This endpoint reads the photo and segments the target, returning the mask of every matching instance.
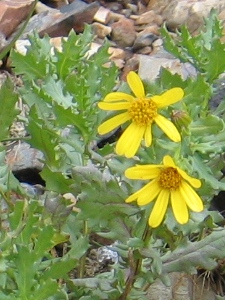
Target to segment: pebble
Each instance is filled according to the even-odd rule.
[[[112,40],[117,43],[118,46],[123,48],[130,47],[132,46],[134,42],[136,37],[136,33],[133,21],[124,17],[118,21],[114,23],[111,25],[112,31]]]

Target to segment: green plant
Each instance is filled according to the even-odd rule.
[[[174,88],[184,91],[184,99],[159,112],[166,118],[171,118],[178,128],[182,140],[175,143],[167,138],[162,130],[152,125],[153,140],[150,147],[140,146],[135,157],[128,158],[114,154],[114,143],[105,144],[100,150],[96,145],[102,139],[98,134],[99,125],[111,117],[113,113],[106,114],[97,105],[101,101],[118,86],[118,69],[113,65],[106,67],[109,60],[107,43],[91,56],[89,52],[93,36],[88,26],[82,35],[76,35],[72,30],[67,39],[62,40],[62,51],[56,49],[51,46],[49,37],[39,38],[36,33],[29,37],[30,43],[25,56],[16,51],[12,51],[11,56],[14,72],[22,77],[23,86],[18,89],[18,94],[14,92],[12,84],[8,79],[2,86],[0,100],[4,108],[1,112],[1,142],[8,139],[8,128],[15,118],[24,122],[29,136],[24,138],[31,146],[42,151],[44,155],[44,165],[41,175],[46,184],[44,196],[32,196],[26,193],[4,162],[5,153],[4,145],[1,149],[1,179],[0,183],[2,208],[1,221],[1,254],[0,273],[1,299],[82,299],[146,299],[146,291],[156,278],[161,278],[164,283],[168,283],[168,273],[178,271],[193,273],[200,267],[212,270],[216,265],[216,259],[224,259],[224,228],[218,224],[223,219],[219,213],[208,210],[213,196],[225,187],[221,172],[224,163],[220,163],[224,150],[224,101],[217,108],[211,109],[209,103],[214,91],[213,84],[225,69],[225,65],[217,63],[217,58],[224,54],[225,45],[220,42],[222,34],[220,23],[213,12],[206,23],[205,31],[193,38],[185,28],[182,29],[175,43],[164,27],[162,31],[166,49],[182,60],[194,65],[198,72],[196,77],[184,80],[178,75],[173,75],[163,68],[158,79],[154,82],[144,82],[145,94],[150,98]],[[134,193],[144,186],[144,182],[129,179],[124,175],[125,171],[136,164],[148,164],[160,166],[165,155],[170,155],[179,167],[190,175],[201,180],[201,188],[196,191],[204,203],[205,208],[202,212],[190,213],[188,222],[182,225],[174,218],[171,207],[165,212],[165,217],[158,227],[152,228],[147,224],[154,202],[141,207],[124,202]],[[101,272],[94,272],[91,278],[87,272],[87,263],[91,250],[103,245],[110,242],[110,248],[118,253],[118,262]],[[19,95],[29,109],[25,118],[21,118],[19,111],[14,108]],[[76,209],[72,209],[71,202],[62,196],[66,193],[71,193],[77,198]],[[132,95],[127,82],[118,87],[120,92]],[[52,249],[63,246],[67,247],[61,256],[55,256]],[[54,203],[53,208],[49,209],[49,203]]]

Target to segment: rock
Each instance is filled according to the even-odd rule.
[[[169,277],[171,282],[171,286],[167,287],[159,280],[156,280],[150,287],[147,292],[147,299],[152,300],[172,300],[170,299],[177,300],[215,300],[217,299],[212,287],[209,284],[207,278],[200,276],[196,280],[196,276],[192,276],[188,274],[175,272],[170,274],[169,273]]]
[[[156,14],[161,14],[164,21],[166,21],[169,30],[174,31],[184,24],[188,27],[189,31],[193,34],[197,34],[201,28],[204,22],[204,18],[207,18],[208,14],[210,13],[211,9],[215,9],[221,15],[222,21],[225,21],[225,14],[221,13],[225,10],[225,4],[224,0],[204,0],[200,1],[176,0],[151,0],[148,5],[148,10],[154,10]]]
[[[116,2],[111,2],[105,3],[106,7],[113,12],[118,12],[120,13],[123,7],[122,4],[115,1]]]
[[[107,36],[109,36],[112,30],[111,27],[107,26],[104,25],[97,22],[93,22],[95,23],[92,23],[92,27],[94,34],[96,34],[99,38],[103,39]]]
[[[163,21],[162,17],[154,12],[155,11],[151,10],[147,12],[142,14],[136,19],[135,24],[136,25],[148,24],[152,24],[160,26],[162,25]]]
[[[134,22],[131,20],[124,17],[118,21],[114,23],[111,25],[112,31],[112,40],[117,43],[118,46],[121,47],[131,47],[133,44],[135,40],[136,36],[136,32],[134,26]]]
[[[161,15],[161,14],[166,7],[172,2],[175,3],[173,2],[177,3],[179,1],[175,0],[150,0],[147,6],[147,10],[150,11],[148,10],[153,10],[157,13]]]
[[[138,9],[137,5],[131,4],[127,4],[127,8],[130,9],[131,13],[133,13],[137,14],[138,13]]]
[[[94,15],[95,15],[100,5],[96,2],[90,4],[86,4],[86,3],[80,0],[76,0],[70,4],[63,6],[60,10],[56,10],[46,11],[39,14],[33,16],[30,20],[22,35],[21,39],[26,39],[27,35],[36,30],[37,30],[40,36],[42,36],[47,33],[50,37],[63,36],[67,36],[72,27],[77,33],[82,32],[86,23],[92,23]]]
[[[163,44],[163,40],[160,38],[159,38],[153,42],[152,45],[152,52],[151,54],[153,55],[158,52],[161,50],[159,49],[162,49]]]
[[[31,11],[33,7],[34,3],[34,0],[3,0],[1,1],[0,2],[0,29],[2,36],[3,34],[5,38],[8,38],[16,29],[18,25],[22,23],[27,17]]]
[[[188,63],[182,63],[177,59],[173,58],[173,56],[165,52],[162,52],[162,57],[158,52],[154,55],[150,56],[143,55],[139,55],[139,69],[138,73],[142,79],[147,80],[153,81],[154,80],[158,77],[161,67],[168,69],[171,73],[176,74],[174,73],[180,74],[183,79],[185,79],[190,76],[195,77],[196,75],[196,70]]]
[[[16,145],[7,153],[6,158],[6,163],[9,165],[13,172],[26,169],[35,169],[40,170],[43,168],[43,164],[41,161],[44,157],[42,153],[38,150],[30,147],[30,145],[26,143],[20,143]]]
[[[93,21],[99,22],[103,24],[107,24],[109,22],[110,18],[110,10],[101,6],[97,11],[93,18],[95,20]]]
[[[126,81],[127,74],[131,71],[135,71],[135,73],[138,69],[139,63],[139,56],[137,56],[136,54],[134,55],[130,58],[127,61],[124,67],[123,72],[121,78],[121,80]]]
[[[139,33],[138,33],[134,43],[133,48],[132,46],[133,51],[136,51],[144,47],[151,46],[153,42],[157,39],[158,39],[158,36],[155,35],[146,31],[147,32],[143,31]]]

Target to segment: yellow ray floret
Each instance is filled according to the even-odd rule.
[[[134,72],[132,71],[127,74],[127,81],[130,88],[134,95],[134,96],[121,92],[114,92],[107,95],[104,100],[98,103],[99,108],[104,110],[119,111],[118,115],[115,116],[101,124],[98,129],[99,134],[103,135],[123,124],[129,122],[129,124],[119,139],[116,148],[116,153],[128,157],[134,156],[138,150],[143,139],[144,139],[146,147],[150,146],[152,142],[152,124],[155,122],[161,129],[172,141],[177,142],[181,140],[180,134],[173,123],[158,113],[158,110],[165,107],[180,101],[183,97],[184,93],[181,88],[172,88],[161,95],[157,95],[152,97],[146,97],[143,84],[139,76]]]
[[[136,179],[145,180],[147,179],[152,180],[139,190],[130,196],[125,201],[128,203],[137,200],[137,204],[140,206],[146,205],[155,200],[155,203],[152,211],[149,217],[149,225],[154,228],[160,225],[165,215],[169,202],[170,201],[174,216],[177,222],[181,224],[187,223],[189,219],[189,209],[195,212],[199,212],[203,210],[203,202],[193,188],[199,188],[201,185],[201,181],[190,176],[176,165],[171,157],[167,155],[164,157],[162,165],[139,165],[129,168],[125,172],[125,176],[130,179]]]

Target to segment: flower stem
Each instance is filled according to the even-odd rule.
[[[136,277],[139,273],[141,269],[142,263],[142,258],[138,258],[136,259],[134,253],[135,255],[136,250],[130,250],[128,254],[129,264],[129,274],[127,278],[125,288],[118,300],[126,300],[128,295],[129,295],[132,288],[135,282],[136,278]],[[145,246],[147,246],[149,242],[151,235],[151,231],[147,222],[146,225],[142,235],[142,239],[144,242]]]
[[[78,278],[84,278],[85,271],[86,255],[85,253],[80,259],[79,262],[80,262],[79,267],[78,274]],[[84,236],[87,236],[88,232],[88,230],[87,221],[84,221],[84,225],[83,232]]]

